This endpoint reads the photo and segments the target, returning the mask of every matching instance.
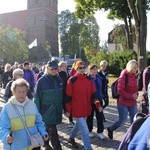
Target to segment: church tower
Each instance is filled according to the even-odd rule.
[[[37,39],[37,44],[44,43],[42,42],[47,41],[49,42],[51,47],[50,49],[51,55],[55,56],[59,56],[58,43],[58,7],[57,9],[58,1],[56,0],[28,0],[27,13],[28,13],[27,22],[27,32],[28,42],[31,43],[36,37]]]

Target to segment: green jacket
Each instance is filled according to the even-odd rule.
[[[36,85],[34,101],[36,104],[40,113],[41,113],[43,120],[44,121],[46,125],[55,125],[61,123],[62,119],[62,108],[63,90],[63,82],[61,78],[57,75],[58,76],[53,76],[49,74],[45,74],[45,75],[41,77],[38,81]]]

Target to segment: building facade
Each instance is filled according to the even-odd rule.
[[[28,0],[27,3],[27,10],[25,10],[14,12],[2,14],[0,14],[0,19],[2,23],[2,24],[7,25],[9,24],[13,27],[17,27],[17,28],[27,32],[27,38],[28,44],[32,43],[37,37],[37,45],[44,43],[46,41],[48,41],[50,45],[50,51],[51,55],[55,56],[59,56],[58,37],[58,10],[57,5],[58,7],[58,1],[56,0]]]

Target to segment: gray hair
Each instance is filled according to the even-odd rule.
[[[103,60],[100,62],[100,66],[106,65],[107,67],[108,63],[106,60]]]
[[[12,83],[11,87],[11,91],[14,92],[16,91],[16,87],[18,86],[22,87],[26,87],[26,88],[28,92],[29,87],[29,83],[24,79],[22,78],[20,78],[16,80]]]
[[[58,64],[59,67],[63,67],[61,66],[65,65],[67,66],[67,63],[64,61],[60,61]]]
[[[22,69],[18,68],[14,70],[13,73],[13,78],[15,78],[15,76],[20,75],[24,76],[22,75],[24,74]]]

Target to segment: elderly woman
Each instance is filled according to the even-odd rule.
[[[120,76],[118,80],[118,84],[117,88],[119,95],[119,97],[117,103],[117,107],[119,115],[119,120],[114,123],[111,127],[107,128],[108,132],[108,137],[111,139],[113,139],[113,131],[114,131],[119,127],[125,124],[129,112],[130,120],[131,124],[133,122],[134,117],[137,112],[137,105],[136,100],[138,96],[138,89],[137,82],[136,73],[138,69],[138,62],[135,60],[130,60],[127,64],[125,69],[122,71]],[[125,81],[125,76],[127,76],[128,81],[126,84]]]
[[[6,87],[5,88],[4,96],[3,97],[6,102],[8,101],[8,100],[12,95],[11,86],[12,84],[16,79],[23,78],[23,70],[19,68],[18,68],[14,70],[13,73],[13,79],[7,83]],[[29,99],[32,99],[33,96],[30,90],[28,90],[27,95]]]
[[[40,150],[40,147],[36,148],[32,147],[30,139],[18,113],[17,114],[17,109],[23,119],[31,135],[36,133],[39,132],[43,137],[45,141],[49,139],[48,138],[46,130],[43,121],[42,123],[42,118],[38,111],[36,106],[35,103],[28,99],[26,95],[27,95],[27,91],[29,87],[29,85],[26,80],[25,80],[21,78],[13,82],[11,88],[13,95],[5,105],[2,110],[1,114],[0,115],[0,139],[3,143],[4,149],[9,150],[7,149],[16,150],[26,149],[31,150]]]

